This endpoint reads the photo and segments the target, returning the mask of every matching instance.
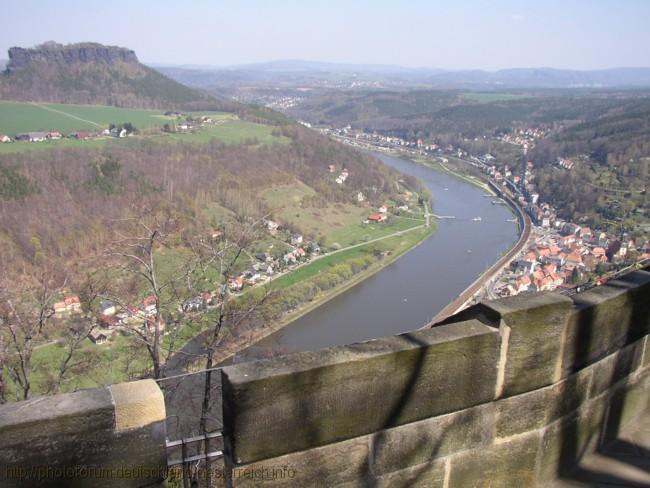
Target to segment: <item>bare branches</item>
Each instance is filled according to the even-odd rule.
[[[5,348],[4,368],[8,377],[18,392],[18,396],[22,399],[27,399],[31,396],[33,367],[32,360],[35,344],[43,339],[46,328],[54,314],[52,307],[55,296],[61,292],[66,283],[54,285],[48,274],[44,273],[40,280],[27,290],[16,290],[8,279],[4,279],[0,287],[0,304],[1,316],[0,321],[2,341],[6,343]]]

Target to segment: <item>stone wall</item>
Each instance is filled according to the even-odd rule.
[[[227,367],[222,370],[225,462],[231,487],[298,487],[511,487],[544,485],[571,471],[581,457],[614,439],[622,428],[650,410],[650,271],[637,271],[571,298],[549,292],[481,303],[425,330],[365,342]],[[154,381],[147,380],[0,406],[0,487],[139,487],[160,485],[167,471],[164,396]]]
[[[454,487],[483,486],[488,478],[491,487],[532,486],[544,484],[571,470],[582,456],[613,439],[621,427],[648,410],[650,379],[648,340],[650,308],[650,272],[638,271],[571,298],[549,292],[478,304],[426,330],[349,345],[228,367],[222,371],[226,465],[232,469],[231,486],[412,487]]]
[[[152,379],[42,398],[0,406],[0,487],[140,487],[158,485],[166,474],[167,464],[165,442],[166,432],[164,399],[156,383]]]

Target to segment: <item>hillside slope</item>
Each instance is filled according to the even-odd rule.
[[[210,105],[209,109],[222,109],[214,98],[179,83],[140,63],[134,51],[124,48],[91,43],[63,45],[54,43],[48,43],[32,48],[13,47],[9,49],[9,60],[5,70],[0,76],[0,99],[26,101],[108,105],[124,107],[153,108],[163,109],[172,108],[200,108],[204,105]]]

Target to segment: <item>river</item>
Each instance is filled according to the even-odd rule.
[[[426,185],[432,196],[433,214],[456,216],[454,220],[437,220],[437,231],[417,247],[371,277],[294,321],[284,328],[238,354],[234,362],[246,361],[262,357],[356,342],[417,329],[427,323],[447,304],[464,290],[517,241],[517,224],[508,221],[513,215],[506,206],[491,203],[495,199],[486,197],[483,190],[469,183],[447,174],[410,161],[383,154],[375,154],[386,164],[404,173],[417,177]],[[472,221],[476,217],[481,217],[482,221]]]

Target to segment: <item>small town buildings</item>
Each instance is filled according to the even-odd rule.
[[[100,313],[103,315],[108,316],[112,316],[116,314],[117,312],[117,308],[115,304],[115,303],[110,300],[105,300],[107,301],[102,302],[100,306]]]
[[[182,309],[185,312],[193,312],[201,310],[203,307],[204,303],[201,297],[195,297],[185,301],[183,304]]]
[[[76,295],[65,296],[64,301],[67,307],[72,311],[80,311],[81,309],[81,305],[80,298]]]
[[[25,133],[20,133],[16,135],[16,140],[22,141],[37,142],[42,142],[47,140],[48,133],[44,132],[29,132]]]
[[[125,138],[128,134],[127,130],[122,128],[121,129],[116,127],[110,130],[109,133],[110,136],[118,138]]]
[[[53,304],[53,310],[55,315],[61,315],[66,313],[66,309],[65,304],[64,302],[57,302]]]
[[[112,330],[116,328],[121,324],[117,316],[113,315],[108,315],[100,314],[97,318],[97,323],[101,328],[105,329]]]
[[[290,236],[290,241],[291,245],[296,246],[297,246],[303,243],[303,236],[299,234],[294,234]]]
[[[367,220],[371,222],[381,222],[385,220],[387,218],[385,214],[377,213],[373,213],[368,216]]]
[[[89,132],[83,131],[76,131],[78,132],[73,132],[68,135],[68,138],[80,140],[86,140],[90,139],[93,135]]]
[[[142,308],[146,316],[156,315],[157,311],[157,298],[154,296],[149,296],[144,298],[142,304]]]
[[[51,140],[59,140],[63,138],[63,136],[60,132],[56,131],[52,131],[47,134],[47,138]]]
[[[8,136],[4,134],[0,134],[0,143],[7,143],[12,142],[12,139]]]
[[[385,214],[388,212],[388,209],[386,205],[383,205],[378,209],[380,213]]]
[[[280,225],[276,222],[272,220],[266,220],[265,225],[266,223],[267,230],[272,233],[276,232],[279,226]]]
[[[231,278],[228,281],[228,288],[234,291],[238,291],[242,289],[244,284],[244,277],[245,276],[241,275],[240,276]]]
[[[290,253],[286,253],[283,257],[283,260],[286,265],[295,263],[296,261],[296,255],[292,252],[288,252]]]
[[[88,337],[94,344],[99,345],[103,344],[107,341],[108,337],[107,336],[104,332],[96,330],[92,330],[88,335]]]

